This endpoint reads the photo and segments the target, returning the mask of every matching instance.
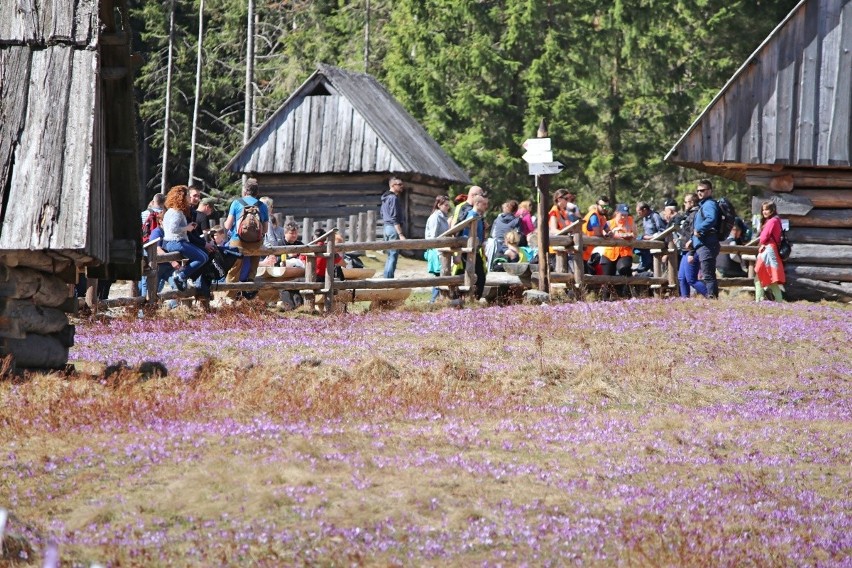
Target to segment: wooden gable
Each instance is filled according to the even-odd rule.
[[[227,166],[230,171],[261,175],[397,174],[449,183],[471,184],[470,178],[380,84],[371,76],[322,65],[263,125]]]
[[[759,165],[803,167],[852,167],[852,146],[850,134],[852,111],[852,0],[802,0],[739,69],[666,156],[666,161],[744,182],[746,169]]]

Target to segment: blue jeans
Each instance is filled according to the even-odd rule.
[[[720,251],[720,243],[714,234],[703,238],[703,244],[695,250],[696,257],[700,264],[702,275],[702,279],[707,291],[707,297],[714,298],[718,297],[718,285],[716,277],[716,259]]]
[[[174,272],[174,269],[170,263],[162,263],[158,265],[157,276],[157,293],[161,292],[165,284]],[[138,284],[141,297],[147,297],[147,278],[143,277]]]
[[[189,260],[189,264],[181,270],[176,271],[187,281],[192,280],[197,277],[200,272],[201,267],[205,264],[208,258],[207,252],[194,245],[187,241],[164,241],[163,249],[168,252],[180,252],[183,256]]]
[[[694,288],[697,292],[703,296],[707,297],[707,289],[704,283],[698,280],[698,276],[700,264],[697,258],[694,258],[694,252],[681,253],[678,275],[679,290],[681,297],[690,297],[690,287]],[[692,263],[688,262],[691,256],[693,259]]]
[[[384,270],[384,278],[393,279],[398,259],[399,253],[397,249],[386,250],[387,258]],[[385,224],[383,232],[385,242],[386,241],[394,241],[399,240],[399,236],[393,225]]]

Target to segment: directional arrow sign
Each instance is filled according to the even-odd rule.
[[[551,151],[551,138],[534,138],[532,139],[528,139],[521,145],[524,149],[534,153],[539,152],[547,152]]]
[[[564,166],[563,164],[557,161],[556,162],[550,161],[552,162],[538,163],[529,163],[529,175],[554,175],[559,173],[563,170]]]
[[[522,157],[527,163],[531,164],[553,162],[553,153],[550,151],[545,151],[535,152],[531,150],[526,152]]]

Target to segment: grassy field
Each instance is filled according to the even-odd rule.
[[[429,311],[417,309],[323,316],[300,313],[275,314],[243,304],[206,316],[175,310],[158,318],[81,322],[71,354],[78,373],[2,378],[0,389],[0,507],[8,511],[2,562],[41,564],[46,550],[57,550],[64,565],[147,566],[420,565],[852,566],[852,345],[852,310],[838,305],[644,300],[636,301]]]

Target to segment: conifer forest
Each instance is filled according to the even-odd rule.
[[[585,202],[602,193],[619,200],[660,199],[678,193],[701,174],[665,164],[662,158],[731,76],[796,4],[797,0],[132,0],[133,48],[144,60],[136,75],[142,181],[147,197],[160,190],[161,184],[186,183],[191,177],[209,193],[222,196],[235,193],[240,179],[223,168],[242,145],[245,132],[253,133],[322,62],[375,76],[477,182],[499,197],[532,197],[533,182],[522,159],[521,142],[534,136],[540,120],[546,119],[555,156],[566,168],[552,183],[575,190]],[[251,80],[247,81],[247,39],[253,27],[254,45]],[[728,183],[727,190],[745,194],[747,190]],[[196,125],[194,154],[192,148],[194,117]]]

